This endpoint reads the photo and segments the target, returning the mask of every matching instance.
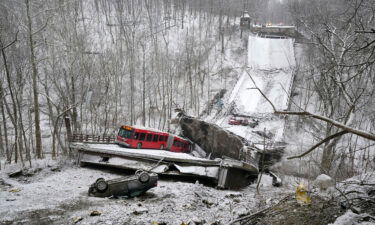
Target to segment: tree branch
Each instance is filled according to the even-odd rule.
[[[18,33],[19,31],[18,30],[13,41],[4,47],[2,45],[1,39],[0,42],[1,50],[4,50],[12,45],[19,40],[17,39]]]
[[[301,158],[306,155],[313,151],[314,150],[321,145],[335,138],[343,135],[349,133],[348,131],[344,130],[329,136],[319,142],[303,153],[299,155],[293,156],[287,158],[288,160],[297,158]]]
[[[308,116],[324,121],[333,125],[349,132],[357,135],[370,140],[375,141],[375,134],[358,129],[350,127],[334,120],[327,117],[315,114],[305,111],[301,112],[285,111],[276,111],[273,113],[278,114],[297,115],[304,116]]]
[[[255,87],[272,107],[274,111],[275,114],[293,115],[304,116],[309,116],[316,119],[324,121],[344,130],[362,137],[370,140],[375,141],[375,134],[373,134],[369,132],[354,128],[351,127],[339,122],[327,117],[320,115],[308,112],[309,111],[302,111],[298,112],[292,111],[278,111],[275,106],[267,97],[258,87],[253,79],[249,73],[247,72]]]

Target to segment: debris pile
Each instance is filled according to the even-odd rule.
[[[223,129],[215,124],[211,124],[201,120],[183,115],[182,114],[179,120],[179,124],[182,130],[182,134],[189,139],[200,146],[211,158],[221,158],[225,156],[235,159],[240,159],[242,149],[243,149],[246,143],[246,140],[237,135]]]

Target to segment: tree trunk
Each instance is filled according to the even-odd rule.
[[[142,44],[141,46],[143,51],[142,66],[142,125],[145,126],[146,122],[146,67],[145,50],[145,46]]]
[[[79,129],[78,130],[79,126],[77,122],[78,119],[76,118],[78,117],[77,108],[75,104],[76,104],[76,97],[75,93],[76,91],[75,86],[75,82],[73,73],[71,71],[71,89],[72,87],[71,94],[71,104],[75,106],[73,107],[72,112],[72,119],[74,132],[77,133]]]
[[[38,84],[37,86],[38,72],[36,62],[34,42],[33,38],[32,29],[32,22],[30,12],[30,5],[29,0],[25,0],[26,6],[26,10],[28,22],[28,31],[30,50],[31,53],[30,58],[32,66],[32,82],[33,90],[34,110],[35,130],[36,148],[36,152],[37,158],[41,159],[43,151],[42,148],[41,130],[40,125],[39,101],[38,98]]]
[[[0,157],[3,157],[4,155],[4,149],[5,151],[4,146],[3,137],[1,125],[0,127]],[[1,169],[1,164],[0,166],[0,171]]]
[[[6,103],[4,97],[4,93],[2,83],[0,79],[0,107],[3,123],[4,135],[5,147],[5,151],[7,162],[10,163],[11,161],[9,147],[8,138],[8,134],[7,119],[5,114],[4,105],[8,103]]]

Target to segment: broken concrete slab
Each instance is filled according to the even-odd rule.
[[[204,121],[194,118],[183,115],[180,116],[179,123],[182,131],[182,135],[188,138],[193,142],[197,144],[212,158],[221,158],[225,156],[235,159],[240,159],[242,151],[247,141],[241,137],[235,134],[223,129],[215,124],[208,123]]]
[[[99,165],[126,169],[135,170],[143,170],[153,172],[158,174],[178,176],[193,177],[209,179],[220,188],[240,188],[248,185],[256,179],[259,172],[257,166],[253,164],[228,158],[218,159],[213,160],[195,157],[185,153],[176,153],[163,150],[133,149],[123,148],[117,145],[111,144],[92,144],[74,143],[69,146],[77,152],[77,163],[83,165]]]

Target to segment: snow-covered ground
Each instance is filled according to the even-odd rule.
[[[100,170],[89,168],[81,168],[74,166],[65,166],[59,171],[53,172],[47,167],[33,177],[26,178],[27,182],[22,178],[18,179],[9,179],[5,173],[1,173],[2,180],[12,186],[0,186],[0,224],[6,223],[41,224],[72,224],[75,217],[84,218],[77,224],[152,224],[153,222],[179,225],[183,223],[187,224],[192,221],[199,222],[205,221],[204,224],[212,224],[218,221],[222,224],[226,224],[240,215],[256,210],[281,198],[286,189],[275,189],[271,184],[272,179],[267,176],[263,176],[259,195],[256,194],[255,184],[244,189],[235,191],[221,190],[200,184],[198,181],[186,182],[171,180],[160,180],[157,187],[150,190],[141,197],[129,199],[114,199],[89,197],[87,193],[90,184],[100,177],[107,179],[123,176],[120,171]],[[92,216],[88,215],[95,209],[101,212],[101,216]]]
[[[218,225],[225,225],[243,215],[251,214],[274,205],[286,196],[290,196],[286,206],[296,211],[301,210],[307,213],[310,206],[297,206],[293,197],[297,184],[302,181],[292,177],[284,180],[289,181],[280,188],[272,187],[272,178],[266,175],[262,176],[258,195],[255,184],[243,189],[234,191],[226,190],[219,190],[194,180],[180,181],[165,178],[160,180],[157,187],[149,190],[146,194],[136,198],[100,198],[88,196],[88,187],[99,177],[110,179],[126,175],[123,171],[88,168],[81,168],[70,164],[56,165],[56,161],[44,161],[34,167],[40,169],[32,176],[28,177],[22,176],[15,178],[9,178],[7,173],[14,170],[16,166],[7,166],[0,174],[0,224],[118,224],[141,225],[157,224],[180,225],[184,223],[195,222],[195,224]],[[367,213],[374,209],[368,208],[359,208],[356,204],[356,199],[362,198],[369,199],[375,178],[374,173],[368,173],[348,180],[335,186],[341,191],[332,190],[313,194],[313,204],[320,204],[318,199],[324,198],[329,199],[334,195],[336,201],[344,203],[348,198],[353,200],[354,209],[362,211],[355,213],[348,211],[337,212],[333,217],[339,217],[333,225],[365,225],[374,224],[372,217]],[[89,216],[94,209],[100,212],[100,216]],[[288,215],[279,215],[281,221],[288,221]],[[342,193],[348,193],[346,197],[342,197]],[[310,216],[317,213],[312,211]]]

